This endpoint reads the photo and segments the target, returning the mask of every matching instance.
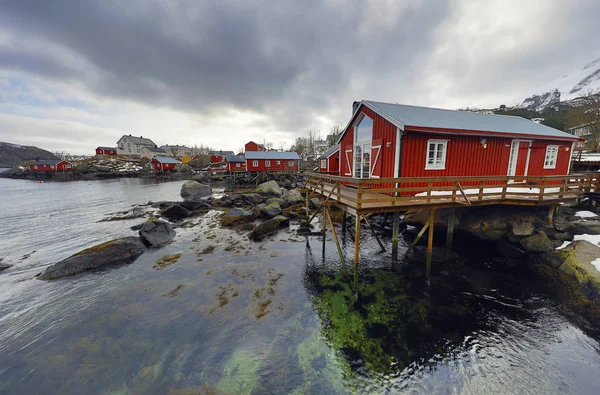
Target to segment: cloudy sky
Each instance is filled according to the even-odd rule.
[[[600,3],[596,0],[426,0],[310,0],[294,1],[272,0],[216,1],[188,0],[51,0],[0,0],[0,140],[81,154],[90,154],[97,145],[114,145],[122,133],[150,137],[158,144],[203,144],[219,149],[238,150],[247,140],[264,141],[289,148],[294,139],[312,129],[320,131],[323,138],[334,124],[345,124],[349,119],[352,101],[364,99],[448,108],[491,107],[516,102],[562,75],[600,56],[597,39],[600,35]]]

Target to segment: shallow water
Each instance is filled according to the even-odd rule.
[[[102,219],[148,201],[177,200],[181,182],[163,183],[144,182],[138,179],[43,184],[0,179],[0,209],[7,225],[0,231],[0,257],[16,266],[0,275],[0,393],[200,393],[203,385],[224,393],[322,393],[597,393],[600,383],[600,348],[597,341],[574,326],[526,275],[495,272],[476,264],[433,269],[432,292],[423,287],[421,267],[392,270],[388,253],[379,254],[376,242],[365,238],[358,293],[351,292],[351,270],[341,265],[334,245],[327,239],[324,259],[319,238],[296,236],[294,226],[259,244],[247,241],[245,235],[215,226],[216,211],[194,221],[195,227],[178,229],[174,243],[143,255],[133,264],[50,282],[35,280],[34,275],[51,263],[98,242],[133,233],[128,228],[141,220],[97,223]],[[159,257],[181,252],[179,261],[159,271],[152,267]],[[343,247],[348,261],[352,255],[352,241]]]

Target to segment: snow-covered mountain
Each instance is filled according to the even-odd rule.
[[[586,65],[582,68],[574,71],[556,80],[551,82],[539,90],[540,93],[527,98],[522,102],[516,105],[517,108],[523,108],[536,111],[542,111],[547,108],[562,104],[572,106],[578,106],[578,97],[585,96],[592,92],[597,94],[600,90],[600,57]]]

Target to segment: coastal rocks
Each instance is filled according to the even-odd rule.
[[[295,188],[296,189],[291,189],[285,196],[285,200],[291,205],[303,202],[305,200],[304,199],[299,189]]]
[[[171,241],[175,236],[176,234],[169,223],[162,221],[149,221],[144,223],[139,231],[140,238],[147,246],[156,248],[164,245]]]
[[[531,236],[535,231],[535,225],[527,218],[511,218],[508,222],[512,227],[512,231],[514,235],[519,236]]]
[[[312,198],[309,200],[310,206],[310,207],[316,209],[320,207],[321,205],[321,201],[320,199],[315,197],[316,198]]]
[[[209,209],[211,206],[209,202],[205,200],[201,200],[197,201],[185,201],[179,204],[183,207],[189,210],[194,211],[206,209]]]
[[[280,187],[276,181],[272,180],[258,185],[254,191],[254,193],[259,193],[257,194],[264,195],[281,196],[282,192]]]
[[[273,197],[266,200],[264,204],[269,205],[275,202],[279,204],[279,205],[282,209],[288,206],[288,202],[283,198],[277,198]]]
[[[90,248],[83,250],[72,256],[56,263],[46,269],[38,278],[45,280],[50,280],[75,275],[87,271],[96,269],[107,266],[131,263],[146,250],[146,248],[140,238],[131,236],[106,242]]]
[[[200,201],[201,199],[211,195],[212,194],[212,190],[210,185],[203,184],[196,181],[189,181],[182,185],[180,194],[182,198],[186,201]]]
[[[220,221],[223,226],[233,226],[251,222],[254,220],[254,215],[251,211],[239,209],[230,209],[227,213],[220,217]]]
[[[530,252],[535,252],[540,253],[554,251],[554,246],[552,242],[543,231],[540,231],[534,235],[533,235],[521,240],[520,243],[524,250]]]
[[[289,226],[289,218],[279,215],[275,217],[264,222],[259,225],[250,233],[249,238],[255,241],[259,241],[269,235],[275,233],[278,229]]]
[[[278,202],[275,201],[262,207],[260,211],[260,216],[266,218],[272,218],[282,213],[282,211],[281,207]]]
[[[178,221],[191,216],[192,215],[192,211],[186,208],[179,204],[172,204],[161,212],[161,216],[166,218],[172,222]]]
[[[241,195],[241,197],[242,201],[249,204],[256,205],[262,203],[264,200],[263,196],[257,193],[251,193],[249,194],[245,194]]]

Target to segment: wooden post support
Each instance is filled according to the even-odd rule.
[[[428,220],[418,234],[415,239],[409,247],[405,253],[405,256],[408,256],[409,254],[416,245],[427,229],[429,228],[430,224],[430,220]]]
[[[553,225],[553,220],[554,214],[558,207],[554,205],[553,205],[549,207],[548,224],[549,225]]]
[[[455,218],[455,208],[449,208],[449,213],[447,227],[446,248],[448,249],[452,249],[453,241],[454,228]]]
[[[325,259],[326,243],[326,216],[325,209],[326,211],[326,206],[322,205],[321,215],[321,219],[322,227],[321,226],[322,232],[322,252],[323,260]]]
[[[385,247],[372,227],[368,221],[367,216],[365,215],[362,217],[374,237],[378,243],[383,253],[384,252],[386,251]]]
[[[393,261],[396,261],[398,257],[398,253],[399,233],[399,227],[400,213],[398,212],[394,212],[393,215],[392,239],[392,257]]]
[[[361,219],[361,214],[357,213],[356,217],[355,228],[355,240],[354,263],[354,287],[356,291],[358,284],[358,268],[360,253],[360,241]]]
[[[347,221],[347,213],[346,209],[344,209],[342,217],[342,236],[344,239],[346,235]]]
[[[335,241],[339,256],[342,263],[343,267],[345,267],[345,262],[342,249],[341,248],[337,235],[332,219],[330,213],[328,206],[326,209],[326,215],[330,225],[333,237]]]
[[[434,223],[436,208],[432,208],[430,211],[430,217],[429,222],[430,222],[428,238],[427,258],[426,265],[426,280],[429,287],[431,286],[430,281],[431,269],[431,265],[433,250]]]

